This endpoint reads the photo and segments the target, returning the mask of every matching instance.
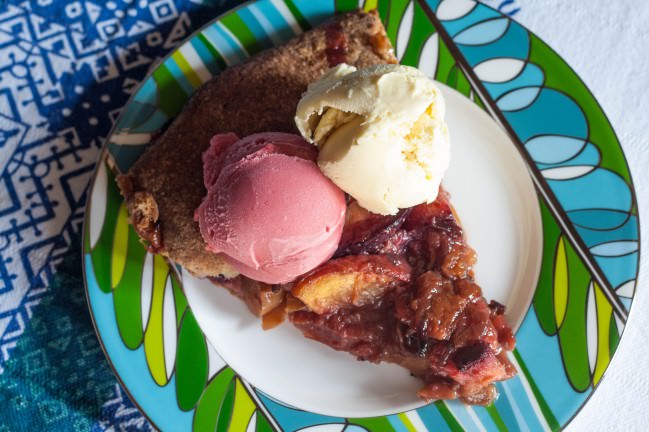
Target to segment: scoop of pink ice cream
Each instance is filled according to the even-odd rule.
[[[224,162],[224,157],[229,147],[236,143],[239,139],[237,135],[233,133],[215,135],[210,141],[210,147],[202,154],[203,170],[203,180],[205,187],[209,190],[217,180]]]
[[[217,179],[223,167],[230,165],[264,148],[266,153],[281,153],[306,159],[315,162],[318,154],[316,147],[312,145],[305,145],[305,141],[299,136],[293,134],[273,132],[255,134],[239,139],[235,133],[217,134],[210,141],[210,147],[202,154],[204,181],[205,186],[209,189]]]
[[[272,284],[288,282],[316,267],[334,254],[340,240],[346,209],[344,193],[321,173],[315,162],[318,151],[299,136],[282,133],[263,133],[236,140],[235,134],[222,134],[214,137],[209,148],[203,155],[204,179],[208,193],[196,212],[201,233],[210,251],[222,253],[237,271],[256,280]]]

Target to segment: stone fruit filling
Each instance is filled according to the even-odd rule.
[[[290,293],[305,304],[304,309],[289,312],[288,319],[308,337],[317,340],[338,350],[350,352],[360,360],[397,363],[407,368],[425,383],[418,395],[431,400],[459,398],[467,403],[485,405],[493,401],[497,395],[493,382],[513,377],[517,373],[505,354],[515,346],[514,336],[504,317],[504,306],[496,302],[487,303],[473,277],[472,267],[476,260],[475,252],[464,242],[462,230],[458,224],[449,205],[448,194],[442,191],[433,203],[419,205],[393,216],[378,216],[363,209],[354,200],[350,201],[340,246],[332,259],[291,284]]]

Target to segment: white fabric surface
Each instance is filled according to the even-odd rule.
[[[605,0],[576,1],[572,0],[519,0],[521,11],[514,17],[551,46],[570,64],[591,90],[604,109],[618,135],[630,166],[638,198],[641,234],[641,265],[637,293],[621,343],[603,379],[589,401],[567,428],[568,432],[595,431],[649,431],[649,294],[647,290],[649,282],[649,140],[646,133],[649,120],[649,2],[641,0],[628,0],[624,2],[613,2]]]

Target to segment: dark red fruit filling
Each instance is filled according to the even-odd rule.
[[[349,305],[330,308],[319,314],[306,308],[289,313],[289,318],[305,335],[338,350],[349,352],[360,360],[397,363],[407,368],[425,383],[418,395],[430,400],[459,398],[466,403],[484,405],[491,403],[498,396],[493,383],[513,377],[517,373],[505,354],[515,347],[515,338],[504,317],[505,307],[497,302],[486,303],[480,288],[473,280],[472,266],[477,262],[475,252],[464,242],[463,233],[450,208],[447,194],[443,190],[435,202],[417,206],[393,216],[372,215],[351,200],[341,243],[334,259],[337,263],[334,267],[326,263],[314,271],[321,275],[328,268],[345,275],[342,265],[357,267],[353,262],[366,260],[368,255],[379,255],[408,262],[413,273],[406,283],[403,278],[398,284],[393,280],[381,290],[371,289],[381,294],[360,306]]]

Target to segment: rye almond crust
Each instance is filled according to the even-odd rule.
[[[194,212],[206,193],[203,183],[201,154],[209,145],[210,138],[217,133],[233,132],[242,137],[255,133],[269,131],[298,133],[293,120],[297,104],[308,84],[316,80],[330,67],[342,62],[361,68],[383,63],[397,63],[393,51],[377,12],[356,11],[340,15],[321,25],[294,38],[284,45],[260,52],[243,63],[228,68],[205,84],[193,95],[180,114],[124,175],[120,175],[117,180],[128,209],[130,221],[141,238],[148,243],[151,250],[171,259],[198,277],[233,277],[238,274],[220,255],[207,251],[197,223],[194,219]]]

